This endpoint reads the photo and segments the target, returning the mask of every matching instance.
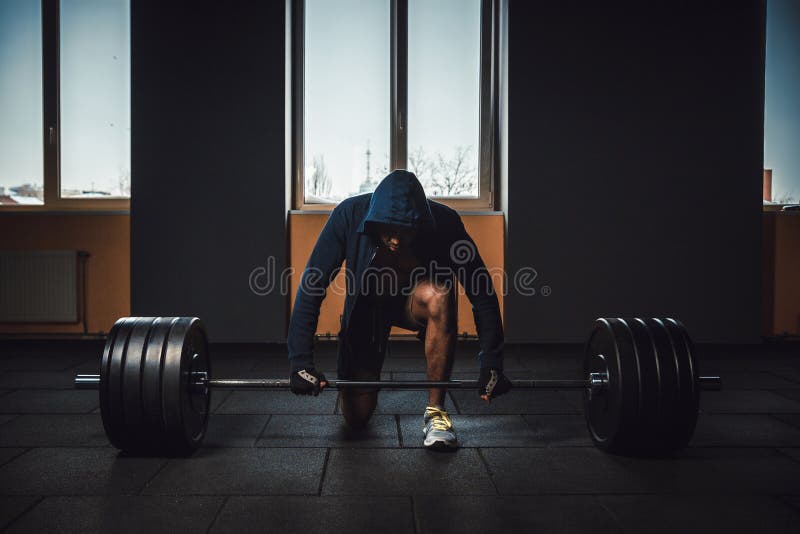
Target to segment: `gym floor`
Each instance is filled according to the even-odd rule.
[[[670,459],[641,459],[609,456],[591,446],[582,415],[580,391],[515,391],[486,407],[472,391],[453,392],[447,400],[463,447],[455,453],[435,453],[421,449],[422,412],[427,398],[425,392],[381,391],[378,410],[367,432],[355,435],[345,432],[333,390],[315,398],[297,398],[287,392],[215,391],[205,446],[189,459],[124,457],[108,445],[99,415],[97,392],[72,390],[73,374],[97,372],[100,345],[95,342],[4,342],[0,347],[0,530],[11,532],[248,532],[573,532],[796,532],[800,521],[800,357],[795,347],[699,347],[702,374],[721,374],[726,390],[704,393],[697,431],[689,448]],[[510,378],[581,378],[580,346],[509,346],[505,365]],[[285,347],[214,346],[215,377],[285,377]],[[419,343],[395,341],[384,369],[384,378],[423,378],[424,363]],[[460,343],[454,378],[475,378],[474,344]],[[316,366],[335,375],[335,344],[320,343]]]

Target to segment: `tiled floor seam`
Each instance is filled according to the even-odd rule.
[[[259,433],[256,437],[254,442],[253,443],[252,447],[257,447],[259,441],[263,435],[269,423],[273,417],[273,415],[269,414],[264,424]]]
[[[602,502],[599,498],[602,494],[592,494],[592,499],[611,519],[616,526],[617,526],[620,533],[624,533],[624,529],[620,520],[615,513]]]
[[[448,390],[447,395],[450,399],[455,409],[455,413],[460,415],[462,412],[460,407],[456,399],[452,394],[453,393],[449,391]]]
[[[323,463],[322,470],[318,487],[316,494],[317,496],[321,496],[322,494],[323,487],[328,465],[331,452],[331,448],[326,448],[326,451]]]
[[[415,500],[413,495],[409,496],[411,506],[412,520],[412,526],[414,534],[420,534],[421,530],[419,523],[419,519],[416,510]]]
[[[35,448],[58,449],[96,449],[113,448],[113,446],[109,444],[97,445],[85,444],[67,445],[38,444],[40,445],[20,445],[0,446],[0,448],[17,448],[19,447],[32,449]]]
[[[34,449],[36,447],[20,447],[24,449],[23,451],[17,454],[6,459],[2,462],[0,462],[0,467],[6,465],[15,460]],[[16,447],[5,447],[8,448],[18,448]]]
[[[222,399],[216,407],[211,413],[212,414],[220,413],[219,411],[227,401],[232,394],[234,390],[229,390],[224,393],[224,397]]]
[[[403,448],[404,447],[400,421],[400,417],[398,414],[394,414],[395,421],[397,433],[398,435],[398,442],[399,448]]]
[[[24,414],[2,414],[4,415],[8,415],[13,416],[12,418],[2,423],[0,423],[0,427],[1,426],[5,425],[19,418],[19,417]]]
[[[227,504],[231,496],[227,494],[224,498],[208,527],[206,530],[206,533],[209,534],[220,516],[222,511]]]
[[[777,388],[770,390],[760,390],[763,391],[768,391],[776,395],[778,395],[782,398],[791,400],[797,402],[796,398],[794,398],[788,394],[784,393],[784,390],[791,390],[793,391],[798,388]]]
[[[36,499],[21,511],[21,512],[14,516],[0,532],[5,532],[12,527],[14,523],[15,523],[45,499],[45,496],[38,496],[38,498]]]
[[[477,454],[481,461],[489,477],[489,479],[497,495],[500,495],[500,493],[496,483],[495,482],[493,474],[488,462],[484,456],[481,447],[475,449]]]
[[[532,498],[549,497],[606,497],[673,496],[719,498],[724,497],[763,497],[783,500],[798,497],[800,493],[791,493],[781,492],[777,493],[722,491],[707,490],[694,492],[675,490],[645,490],[639,491],[622,490],[600,493],[595,491],[579,492],[558,491],[524,492],[512,492],[497,495],[493,494],[469,492],[467,493],[451,492],[433,495],[429,494],[387,494],[378,496],[399,498],[404,497],[462,497],[469,498],[492,497],[528,497]],[[314,493],[276,493],[266,492],[206,493],[171,493],[166,491],[155,493],[84,493],[80,492],[64,493],[54,493],[45,495],[21,493],[17,494],[2,494],[0,497],[84,498],[137,497],[149,498],[172,497],[212,498],[231,497],[254,497],[287,498],[302,497],[326,499],[333,498],[376,497],[376,493],[340,493],[321,495]]]
[[[756,412],[746,411],[718,411],[700,410],[699,413],[701,415],[748,415],[769,416],[777,414],[786,415],[795,414],[799,412],[795,411],[778,412],[772,411]]]
[[[797,424],[792,423],[785,420],[780,417],[783,416],[791,416],[796,414],[790,413],[779,413],[773,412],[769,414],[771,418],[780,422],[793,428],[800,428],[800,418],[798,418]]]
[[[797,448],[795,447],[773,447],[774,450],[784,457],[789,459],[795,462],[800,463],[800,459],[784,452],[782,449],[791,448]]]
[[[170,461],[169,459],[163,459],[162,463],[155,472],[142,486],[137,493],[139,495],[144,495],[143,491],[144,492],[152,482],[164,469],[168,465]]]
[[[782,375],[770,370],[767,370],[766,372],[776,377],[796,384],[800,384],[800,381],[796,380],[787,376]],[[723,373],[718,373],[721,374]]]
[[[800,501],[793,501],[792,499],[798,497],[795,495],[784,494],[780,495],[776,495],[772,497],[777,500],[786,506],[793,509],[800,511]]]

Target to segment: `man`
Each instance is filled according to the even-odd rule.
[[[482,259],[456,211],[435,201],[429,201],[415,175],[405,170],[395,170],[382,180],[374,192],[345,199],[335,208],[319,237],[302,276],[289,326],[288,341],[291,389],[296,394],[318,395],[327,384],[324,375],[313,367],[313,345],[320,307],[327,287],[345,259],[347,267],[347,292],[339,335],[338,375],[341,380],[379,380],[390,329],[395,325],[418,332],[418,337],[424,341],[428,380],[448,380],[453,363],[456,337],[455,297],[454,276],[463,287],[472,305],[480,343],[479,395],[487,401],[508,391],[511,385],[503,373],[503,333],[498,301]],[[424,413],[424,446],[435,449],[455,449],[458,444],[452,422],[445,409],[445,389],[435,387],[429,391],[429,402]],[[343,390],[340,397],[343,415],[350,428],[363,429],[377,404],[377,390]]]

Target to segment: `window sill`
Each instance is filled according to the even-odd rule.
[[[25,213],[48,214],[66,214],[70,213],[95,214],[130,214],[130,201],[126,199],[63,199],[58,201],[50,202],[40,205],[0,205],[0,214],[14,214]]]

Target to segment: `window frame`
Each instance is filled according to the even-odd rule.
[[[480,0],[480,22],[479,159],[479,197],[473,198],[431,196],[432,199],[459,210],[494,211],[496,207],[495,190],[500,173],[499,160],[499,83],[500,53],[499,31],[501,0]],[[286,0],[287,11],[286,90],[290,110],[287,114],[288,177],[287,182],[295,193],[291,196],[293,209],[299,211],[330,211],[337,205],[330,203],[305,203],[304,148],[304,94],[305,0]],[[408,0],[386,0],[390,2],[390,169],[407,168],[407,133],[406,122],[408,107]]]
[[[10,204],[0,205],[0,211],[5,212],[89,211],[130,211],[130,197],[88,198],[61,197],[60,151],[60,0],[41,0],[42,32],[42,97],[43,119],[42,129],[43,167],[43,205],[16,205]]]

